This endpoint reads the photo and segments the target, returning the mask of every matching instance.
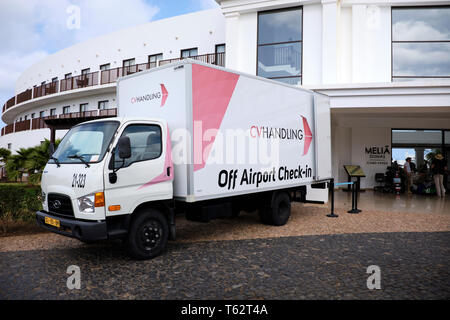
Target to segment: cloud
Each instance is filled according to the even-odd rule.
[[[10,91],[13,87],[14,81],[11,81],[11,79],[17,79],[22,71],[24,67],[29,66],[45,58],[49,54],[43,50],[38,50],[27,53],[19,53],[15,52],[7,53],[0,53],[0,93],[6,93]],[[13,95],[13,91],[11,95]]]
[[[394,43],[393,49],[394,75],[400,76],[411,76],[415,75],[424,76],[435,76],[450,75],[450,64],[449,45],[445,43],[444,44],[436,43],[421,43],[417,44],[411,43]]]
[[[430,25],[422,21],[402,21],[394,24],[393,29],[394,40],[407,40],[411,41],[418,40],[446,40],[450,38],[450,34],[438,30],[434,28]]]
[[[158,7],[144,0],[41,0],[37,1],[23,0],[0,0],[0,20],[2,24],[0,31],[0,88],[0,106],[8,99],[14,95],[15,82],[22,72],[36,62],[42,59],[47,55],[77,43],[105,34],[129,27],[146,23],[152,20],[159,11]],[[79,9],[79,28],[71,28],[67,25],[77,11],[67,10],[74,7]]]

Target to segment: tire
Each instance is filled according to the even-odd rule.
[[[138,260],[151,259],[161,254],[165,248],[169,237],[169,229],[166,217],[159,211],[152,209],[148,209],[136,213],[136,217],[132,220],[128,237],[127,245],[130,256]]]
[[[276,226],[282,226],[286,224],[289,219],[291,211],[291,204],[289,195],[285,192],[275,192],[272,197],[272,202],[270,207],[264,207],[259,210],[260,219],[264,224],[268,224]]]

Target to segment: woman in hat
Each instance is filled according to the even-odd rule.
[[[444,197],[445,195],[445,189],[443,183],[443,178],[444,174],[447,169],[446,163],[443,157],[440,153],[437,153],[432,163],[431,167],[431,171],[432,171],[438,197]]]

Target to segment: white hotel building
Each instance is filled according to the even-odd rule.
[[[333,175],[338,182],[348,180],[342,165],[350,164],[361,165],[367,176],[362,182],[362,188],[375,186],[374,173],[384,172],[392,160],[404,160],[403,155],[409,152],[419,167],[428,151],[439,149],[448,160],[450,156],[450,1],[432,0],[216,0],[220,8],[169,18],[120,31],[78,44],[51,55],[28,68],[17,80],[14,97],[5,102],[2,109],[2,120],[8,125],[1,130],[0,146],[14,151],[22,147],[31,147],[52,136],[47,124],[57,126],[56,138],[61,138],[72,124],[94,118],[114,116],[117,112],[115,82],[118,77],[158,66],[181,58],[188,57],[255,75],[275,79],[321,92],[330,96],[331,110]]]

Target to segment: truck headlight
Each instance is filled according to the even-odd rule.
[[[94,213],[95,211],[95,194],[90,194],[85,196],[84,196],[77,199],[78,203],[79,211],[83,213]]]

